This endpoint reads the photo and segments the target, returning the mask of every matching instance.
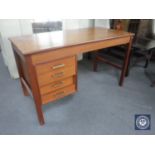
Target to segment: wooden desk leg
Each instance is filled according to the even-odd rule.
[[[35,69],[32,63],[31,58],[32,57],[28,56],[26,58],[29,75],[31,87],[31,89],[35,103],[37,115],[38,115],[38,119],[40,123],[40,125],[44,125],[45,121],[44,123],[44,118],[42,108],[42,104],[39,90],[37,82],[36,74]]]
[[[123,66],[121,73],[121,75],[119,85],[122,86],[123,86],[123,82],[124,82],[125,75],[127,72],[129,65],[131,53],[131,49],[132,41],[133,38],[131,36],[130,41],[128,45],[128,48],[126,52],[124,61]]]
[[[130,62],[132,55],[132,49],[130,52],[128,65],[127,68],[127,70],[125,76],[128,77],[130,73]]]

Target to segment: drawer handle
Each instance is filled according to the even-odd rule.
[[[53,75],[54,78],[58,78],[64,76],[64,72],[60,72]]]
[[[52,69],[56,69],[61,68],[65,66],[65,64],[58,64],[60,65],[53,66]]]
[[[64,95],[65,92],[63,91],[61,92],[60,92],[54,95],[54,97],[59,97],[63,95]]]
[[[52,85],[52,87],[56,87],[55,88],[63,85],[64,84],[63,81],[60,82]]]

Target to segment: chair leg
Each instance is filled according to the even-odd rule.
[[[152,81],[151,87],[154,87],[155,85],[155,80],[153,83]]]
[[[149,64],[150,60],[152,56],[152,52],[153,51],[149,50],[147,56],[146,54],[146,59],[145,63],[144,68],[147,68]]]
[[[144,68],[147,68],[149,63],[149,60],[147,58],[145,62]]]
[[[125,75],[127,78],[129,75],[129,67],[128,65],[127,71]]]
[[[92,57],[92,54],[91,56],[92,53],[87,53],[87,58],[89,61]]]

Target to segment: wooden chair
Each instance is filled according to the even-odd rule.
[[[152,36],[147,34],[151,34],[151,29],[150,32],[145,32],[144,34],[144,29],[142,33],[140,27],[140,26],[145,25],[141,23],[144,22],[146,22],[146,20],[140,20],[136,19],[134,20],[130,20],[127,27],[128,32],[131,32],[135,34],[132,47],[132,54],[131,58],[135,57],[136,55],[136,62],[145,58],[146,61],[144,67],[146,68],[148,65],[153,51],[155,47],[155,40],[151,37],[149,36]],[[122,69],[122,60],[124,58],[126,49],[126,46],[120,46],[115,48],[105,49],[102,53],[101,51],[96,53],[94,57],[93,64],[93,69],[96,73],[97,70],[98,62],[100,62],[108,64],[118,69]],[[113,22],[113,28],[121,30],[123,30],[125,26],[124,26],[122,21],[120,19],[119,21]],[[129,62],[128,70],[126,74],[126,77],[129,73],[129,70],[130,64]],[[121,64],[118,64],[118,59],[119,61]],[[145,28],[146,30],[146,27]],[[134,63],[135,65],[135,62]]]

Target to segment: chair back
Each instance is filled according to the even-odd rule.
[[[140,23],[140,20],[138,19],[131,19],[129,22],[128,28],[128,32],[134,33],[136,37],[136,35],[137,35]]]
[[[139,40],[141,38],[147,38],[145,37],[153,38],[154,35],[153,30],[153,20],[149,19],[129,19],[131,20],[125,19],[114,19],[112,20],[111,21],[111,28],[118,30],[122,30],[130,32],[135,34],[133,42],[134,40],[134,43],[137,39]]]
[[[149,19],[141,19],[140,21],[139,28],[137,34],[137,38],[143,38],[147,37],[151,38],[153,35],[153,20]]]

